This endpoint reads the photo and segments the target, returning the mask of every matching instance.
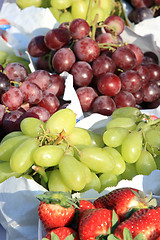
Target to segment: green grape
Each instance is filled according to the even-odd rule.
[[[145,142],[147,145],[147,150],[152,153],[155,153],[156,155],[160,155],[160,130],[158,130],[155,128],[151,129],[149,129],[145,134]]]
[[[142,149],[142,145],[143,137],[142,139],[142,134],[143,133],[134,131],[130,133],[129,133],[125,139],[124,140],[121,147],[121,153],[123,160],[129,163],[133,163],[137,161],[141,153]]]
[[[136,169],[139,175],[140,174],[144,175],[148,175],[153,171],[157,169],[157,167],[155,161],[153,157],[148,151],[144,149],[143,151],[142,149],[142,151],[136,163],[135,162],[136,166]]]
[[[105,131],[103,135],[103,140],[106,145],[110,147],[116,147],[120,146],[125,138],[129,133],[129,130],[125,128],[121,127],[113,127],[115,128],[111,128]]]
[[[82,0],[80,1],[73,1],[71,7],[71,12],[73,19],[79,18],[86,19],[87,12],[88,6],[86,1]]]
[[[62,109],[56,112],[50,117],[46,123],[46,130],[47,128],[50,132],[50,134],[55,135],[61,133],[63,131],[65,131],[65,135],[69,135],[73,130],[75,126],[76,122],[76,117],[75,113],[71,110],[66,108],[67,109]]]
[[[141,121],[137,124],[136,129],[137,130],[142,130],[143,132],[144,133],[151,129],[151,126],[148,125],[147,122]]]
[[[33,138],[29,138],[18,146],[14,151],[11,156],[10,161],[10,165],[12,170],[18,173],[24,173],[33,165],[34,161],[32,156],[34,151],[38,148],[39,148],[38,141],[37,139]]]
[[[20,128],[23,134],[31,137],[36,137],[40,135],[42,132],[43,134],[43,130],[45,127],[45,123],[40,120],[36,118],[31,117],[27,117],[22,120],[20,124]]]
[[[49,8],[50,6],[50,0],[42,0],[42,2],[41,7],[45,8]]]
[[[95,20],[96,15],[97,17],[97,22],[100,22],[105,20],[106,18],[106,11],[104,11],[104,9],[100,7],[94,6],[92,9],[91,13],[89,14],[91,14],[90,17],[91,22],[90,23]]]
[[[10,162],[1,162],[0,165],[0,183],[1,183],[9,178],[13,176],[17,177],[21,176],[21,174],[13,172],[10,167]]]
[[[67,141],[72,145],[89,145],[87,146],[91,145],[91,138],[87,130],[82,128],[76,127],[75,127],[71,133],[67,136]]]
[[[103,145],[105,145],[103,141],[103,137],[102,134],[97,133],[89,130],[87,130],[91,138],[91,146],[94,146],[101,147],[101,148],[105,146]]]
[[[70,22],[74,19],[73,18],[71,14],[71,12],[67,11],[68,12],[65,12],[61,14],[60,14],[59,18],[59,22],[60,24],[64,22]]]
[[[126,117],[128,118],[132,118],[135,122],[140,121],[140,120],[142,116],[142,115],[141,111],[137,108],[133,107],[121,107],[123,108],[118,108],[112,113],[112,117],[113,119],[122,117],[122,118]]]
[[[55,169],[52,171],[51,172],[49,176],[48,187],[49,191],[56,191],[71,192],[71,189],[67,186],[65,184],[63,180],[62,179],[59,169]]]
[[[59,168],[62,178],[64,182],[70,189],[75,191],[79,191],[83,189],[86,183],[86,177],[84,169],[84,167],[81,162],[80,162],[75,158],[72,156],[68,155],[64,155],[60,160],[59,164]]]
[[[106,9],[108,14],[109,14],[113,8],[114,7],[113,0],[106,0],[108,1],[104,0],[100,0],[99,3],[101,8],[105,9],[105,11]],[[107,18],[107,15],[106,16]]]
[[[133,119],[126,117],[119,117],[115,118],[111,120],[107,123],[106,127],[107,131],[108,129],[116,127],[120,127],[128,129],[130,131],[134,130],[136,127],[136,125]]]
[[[20,131],[14,131],[12,132],[11,132],[4,136],[1,142],[2,143],[8,139],[14,137],[18,136],[22,136],[24,134]]]
[[[11,156],[13,152],[21,143],[26,142],[24,141],[28,139],[28,137],[23,135],[22,136],[18,136],[7,139],[7,140],[0,144],[0,160],[5,161],[9,161]]]
[[[136,168],[136,167],[135,163],[129,164],[130,163],[126,163],[126,167],[125,171],[121,174],[121,179],[133,180],[132,179],[133,177],[137,175],[138,175]]]
[[[116,175],[120,175],[121,174],[125,171],[126,167],[126,164],[121,155],[117,150],[111,147],[104,147],[104,148],[113,158],[115,162],[115,166],[112,172],[112,174]]]
[[[62,12],[58,9],[54,7],[49,7],[49,9],[57,21],[59,21],[59,18]]]
[[[9,55],[9,53],[5,51],[1,50],[0,51],[0,64],[4,64],[6,60],[6,59]]]
[[[113,158],[105,149],[97,147],[88,147],[83,149],[82,149],[79,157],[80,161],[81,161],[84,163],[93,171],[101,173],[108,172],[112,172],[115,166],[115,162]]]
[[[26,0],[28,1],[24,0],[16,0],[17,5],[22,9],[23,9],[27,7],[33,6],[37,7],[41,7],[42,3],[42,0]]]
[[[39,166],[46,167],[56,166],[58,164],[64,153],[64,150],[61,148],[55,145],[45,145],[36,149],[33,153],[33,154],[32,158],[35,163]]]
[[[92,178],[91,170],[85,165],[87,164],[82,163],[82,164],[84,168],[85,176],[86,184],[90,182]]]
[[[71,6],[72,2],[72,0],[51,0],[50,2],[51,6],[52,6],[58,9],[65,9]]]
[[[157,155],[154,159],[157,166],[157,170],[158,168],[160,171],[160,155]]]
[[[116,186],[118,183],[117,176],[115,174],[111,173],[104,173],[99,176],[99,177],[101,184],[101,191],[100,189],[101,193],[105,188],[110,187]]]
[[[85,187],[79,192],[84,192],[90,190],[90,189],[94,189],[96,191],[100,193],[101,189],[101,183],[99,177],[93,172],[91,172],[92,176],[91,181],[85,185]]]

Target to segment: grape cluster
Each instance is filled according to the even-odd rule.
[[[2,139],[0,146],[0,157],[1,161],[0,166],[0,182],[1,182],[12,176],[24,176],[33,179],[50,191],[83,192],[94,188],[97,192],[101,192],[107,187],[116,186],[121,179],[131,179],[136,175],[140,174],[144,175],[148,175],[153,171],[160,168],[160,119],[152,120],[148,115],[142,114],[139,109],[132,107],[125,107],[114,110],[112,118],[104,124],[104,130],[100,133],[96,133],[97,129],[93,131],[76,126],[76,117],[73,111],[69,109],[62,109],[53,114],[45,123],[38,119],[31,117],[23,119],[20,125],[20,131],[15,131],[8,134]]]
[[[83,19],[78,18],[69,23],[63,23],[57,28],[49,30],[45,36],[38,36],[30,41],[28,48],[30,55],[38,58],[38,66],[42,68],[44,65],[40,64],[40,58],[47,59],[48,69],[50,65],[50,71],[60,74],[61,72],[66,71],[73,75],[74,85],[75,89],[84,112],[95,112],[109,116],[116,108],[128,106],[143,108],[147,106],[144,104],[153,102],[159,105],[160,90],[159,86],[160,76],[160,68],[156,54],[149,52],[142,52],[141,48],[134,44],[128,43],[124,43],[121,38],[121,34],[124,30],[125,26],[124,20],[120,17],[116,15],[112,15],[107,17],[104,22],[98,23],[96,22],[91,26]],[[48,55],[48,48],[50,52]],[[43,43],[41,42],[43,37]]]
[[[136,24],[146,19],[148,19],[160,16],[160,0],[130,0],[126,1],[129,2],[133,8],[129,13],[128,15],[128,19],[132,22]]]
[[[20,123],[24,118],[29,117],[34,117],[39,119],[44,122],[48,120],[50,116],[60,108],[64,103],[62,97],[64,93],[65,85],[65,80],[60,75],[55,73],[51,74],[47,71],[43,70],[36,70],[33,72],[28,73],[27,68],[23,64],[16,62],[12,63],[8,63],[0,74],[0,116],[1,138],[7,133],[21,129],[20,128]]]

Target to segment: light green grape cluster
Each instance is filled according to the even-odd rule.
[[[85,19],[90,25],[93,20],[94,20],[96,15],[98,14],[98,18],[97,21],[104,21],[111,13],[115,6],[115,4],[114,0],[28,0],[30,1],[22,0],[16,0],[17,5],[22,9],[31,6],[49,8],[51,12],[60,24],[61,23],[66,22],[70,22],[74,19],[79,18]]]
[[[100,193],[107,187],[116,186],[121,179],[131,179],[137,174],[149,175],[154,169],[160,169],[160,118],[153,121],[146,115],[142,114],[139,109],[130,107],[126,107],[115,110],[112,115],[112,119],[107,123],[104,132],[99,134],[76,126],[76,115],[71,109],[62,109],[53,114],[46,123],[31,117],[23,119],[20,126],[22,130],[10,133],[3,138],[0,145],[0,182],[1,182],[12,176],[18,177],[21,176],[31,177],[40,184],[44,186],[47,190],[53,191],[82,192],[93,189]]]

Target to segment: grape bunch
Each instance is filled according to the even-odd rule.
[[[149,19],[160,16],[160,0],[127,0],[133,8],[129,13],[128,15],[128,19],[135,24],[136,24],[146,19]]]
[[[23,119],[20,125],[21,130],[12,132],[6,135],[2,140],[0,146],[0,172],[1,170],[0,179],[1,182],[12,176],[24,176],[33,179],[50,191],[79,192],[83,192],[93,188],[98,192],[102,191],[107,187],[116,186],[121,179],[130,179],[139,174],[148,175],[156,169],[160,169],[160,119],[152,120],[148,115],[142,114],[139,109],[132,107],[125,107],[114,110],[112,117],[105,125],[104,130],[100,133],[89,130],[76,126],[76,117],[73,111],[69,109],[62,109],[53,114],[45,123],[38,119],[31,117]]]
[[[160,90],[159,86],[160,76],[160,68],[158,58],[156,54],[152,52],[143,52],[141,48],[134,44],[130,43],[125,43],[121,37],[121,33],[124,31],[125,25],[124,20],[120,17],[116,15],[110,15],[104,22],[98,23],[95,21],[93,25],[91,26],[83,19],[78,18],[69,23],[65,22],[59,25],[59,27],[48,31],[45,36],[37,36],[31,40],[28,46],[28,52],[33,57],[37,57],[38,68],[48,69],[52,72],[59,74],[65,70],[73,75],[74,86],[80,102],[83,111],[93,113],[95,112],[109,116],[117,108],[128,106],[134,107],[145,108],[152,102],[156,108],[159,104]],[[49,49],[44,51],[45,46]]]
[[[51,74],[47,71],[43,70],[36,70],[33,72],[28,72],[27,68],[23,64],[16,62],[12,63],[8,63],[5,67],[0,73],[0,117],[1,139],[6,134],[10,132],[20,130],[20,123],[23,118],[30,117],[34,117],[39,119],[44,122],[48,120],[50,116],[66,103],[66,102],[61,99],[64,93],[65,85],[65,79],[58,74]]]

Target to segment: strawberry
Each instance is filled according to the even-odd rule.
[[[76,204],[75,203],[74,198],[73,200],[70,193],[60,192],[56,192],[48,191],[48,192],[41,194],[40,194],[36,196],[40,201],[39,208],[38,206],[38,211],[39,217],[43,224],[46,230],[47,231],[48,231],[54,228],[67,226],[71,223],[74,217]]]
[[[143,192],[137,189],[128,187],[126,187],[122,188],[116,189],[98,198],[94,201],[94,204],[96,208],[107,208],[115,211],[119,217],[121,221],[125,219],[131,214],[138,209],[143,208],[147,208],[150,206],[156,206],[156,199],[151,199],[151,197],[148,198]]]
[[[78,209],[77,209],[80,215],[81,215],[82,212],[87,209],[95,209],[95,207],[93,203],[91,201],[83,199],[80,199],[79,201],[79,205]]]
[[[115,236],[121,240],[125,239],[123,237],[123,232],[126,227],[130,232],[132,236],[132,238],[135,238],[138,234],[143,233],[143,238],[147,239],[148,240],[153,240],[157,239],[160,235],[160,205],[159,207],[153,208],[144,209],[140,209],[133,213],[130,217],[119,224],[114,233]]]
[[[67,238],[69,240],[69,239],[74,240],[79,240],[79,237],[77,232],[73,229],[69,227],[58,227],[60,228],[56,228],[51,230],[46,234],[45,239],[48,240],[46,239],[52,240],[56,239],[57,240],[65,240]],[[57,235],[57,239],[56,237]],[[42,240],[44,240],[43,238]]]
[[[108,231],[112,224],[112,210],[110,210],[102,208],[100,210],[100,208],[98,209],[86,209],[82,214],[80,220],[78,229],[79,233],[79,236],[80,240],[92,240],[99,236],[104,235],[104,236],[108,234]]]

